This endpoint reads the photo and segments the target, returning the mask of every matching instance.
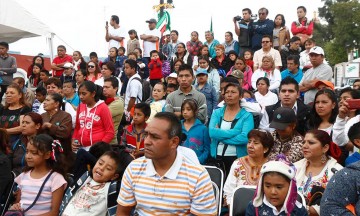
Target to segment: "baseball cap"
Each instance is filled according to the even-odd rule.
[[[243,79],[244,77],[244,73],[242,71],[238,70],[233,70],[229,76],[235,77],[235,78],[239,79]]]
[[[318,46],[315,46],[310,49],[309,54],[314,53],[320,55],[324,55],[324,50],[322,48]]]
[[[163,35],[170,35],[170,31],[168,30],[166,30]]]
[[[294,110],[290,108],[284,107],[280,107],[276,109],[273,114],[273,118],[271,122],[269,127],[281,130],[283,130],[290,124],[296,122],[296,116]]]
[[[68,62],[64,64],[65,65],[61,67],[63,68],[73,68],[73,65],[70,63]]]
[[[332,82],[325,80],[320,80],[315,83],[315,87],[317,88],[322,84],[323,84],[328,87],[332,90],[334,90],[334,84]]]
[[[201,75],[199,74],[204,74],[208,75],[208,73],[206,69],[202,68],[198,68],[196,71],[196,76]]]
[[[157,23],[156,19],[152,18],[148,20],[147,19],[146,23]]]

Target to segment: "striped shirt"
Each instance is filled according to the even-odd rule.
[[[174,163],[164,176],[159,176],[156,171],[151,160],[143,157],[133,161],[127,168],[122,179],[120,192],[117,200],[120,205],[125,206],[136,206],[136,212],[140,215],[161,215],[165,214],[180,215],[216,215],[216,204],[213,189],[210,178],[206,170],[201,166],[191,162],[178,151]]]
[[[30,210],[26,212],[26,215],[38,215],[50,212],[51,211],[52,193],[61,187],[66,187],[67,183],[62,175],[56,172],[54,172],[49,179],[45,184],[40,196],[36,203]],[[21,191],[21,197],[20,201],[21,205],[21,208],[25,209],[29,207],[33,202],[37,195],[43,182],[50,172],[41,178],[39,179],[35,179],[30,176],[31,171],[25,173],[21,173],[18,177],[15,178],[15,182],[17,183],[19,188]]]

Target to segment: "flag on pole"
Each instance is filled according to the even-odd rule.
[[[211,30],[209,31],[213,33],[213,29],[212,16],[211,17],[210,29]]]

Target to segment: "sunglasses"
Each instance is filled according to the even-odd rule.
[[[262,41],[262,43],[270,43],[270,41]]]
[[[89,68],[95,68],[95,65],[88,65]]]

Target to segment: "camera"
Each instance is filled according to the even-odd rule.
[[[244,19],[242,18],[244,17],[242,17],[238,15],[239,16],[235,16],[233,19],[238,22]],[[257,18],[257,14],[252,14],[250,18],[250,20],[255,21]]]

